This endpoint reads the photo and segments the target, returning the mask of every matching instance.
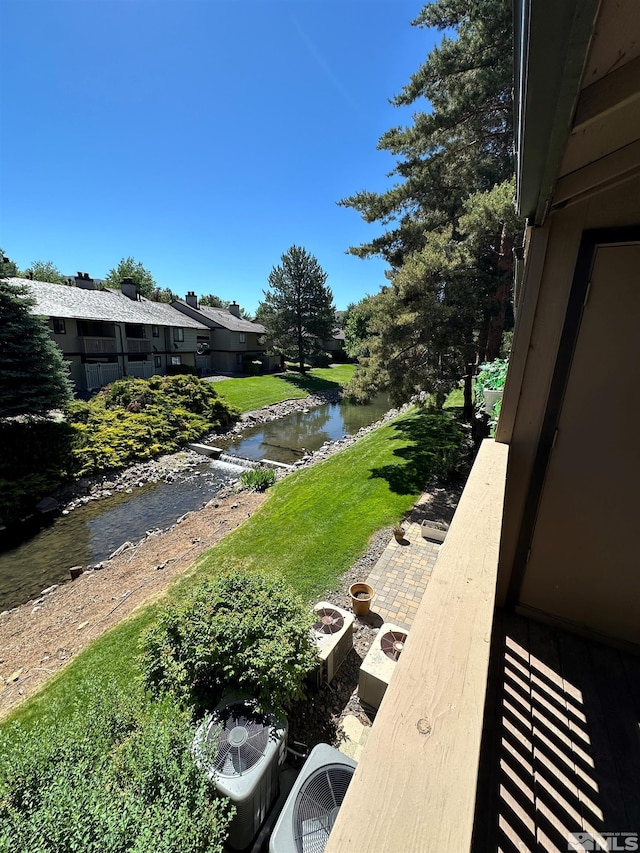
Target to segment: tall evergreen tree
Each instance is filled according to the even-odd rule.
[[[359,211],[366,221],[392,226],[378,238],[349,251],[363,258],[378,254],[390,264],[390,286],[372,299],[363,367],[351,388],[360,397],[386,385],[397,402],[424,388],[440,400],[463,374],[465,363],[490,359],[498,354],[504,324],[508,322],[512,271],[511,252],[520,227],[513,212],[512,102],[512,33],[511,4],[506,0],[434,0],[424,7],[414,25],[436,27],[446,33],[393,103],[407,106],[425,97],[432,110],[414,114],[412,126],[388,130],[378,145],[398,157],[394,173],[402,180],[384,193],[361,192],[340,202]]]
[[[401,92],[391,102],[397,106],[408,106],[426,99],[432,110],[415,112],[411,126],[393,128],[381,137],[377,148],[388,151],[399,159],[393,173],[401,180],[386,192],[361,191],[339,203],[359,211],[365,221],[397,225],[369,243],[351,248],[350,252],[362,257],[380,255],[394,267],[400,267],[405,255],[422,247],[429,231],[456,226],[468,194],[491,189],[494,185],[510,179],[513,173],[512,76],[513,48],[511,3],[507,0],[434,0],[425,5],[413,25],[455,32],[455,39],[446,34]]]
[[[60,350],[50,337],[45,323],[29,311],[35,302],[28,297],[26,289],[4,279],[0,279],[0,387],[0,419],[18,416],[36,417],[45,416],[50,410],[63,407],[70,401],[72,392],[67,368]]]
[[[301,247],[293,245],[281,258],[281,264],[272,268],[269,277],[269,289],[264,291],[265,299],[258,307],[257,320],[264,325],[272,342],[274,351],[298,362],[300,371],[304,372],[306,360],[318,355],[323,351],[323,345],[331,336],[335,322],[335,309],[331,290],[326,284],[327,276],[314,256]]]

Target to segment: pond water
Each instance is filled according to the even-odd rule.
[[[138,488],[130,495],[122,492],[111,497],[91,502],[58,519],[31,539],[10,550],[0,553],[0,612],[36,597],[44,588],[69,579],[70,566],[94,564],[105,559],[125,541],[139,541],[147,530],[168,527],[186,512],[199,508],[216,494],[224,483],[236,478],[242,469],[235,466],[213,468],[210,464],[206,463],[184,476],[178,476],[172,484],[161,481]]]
[[[306,451],[315,452],[327,441],[334,441],[346,435],[355,434],[359,429],[380,419],[391,408],[387,394],[380,394],[366,405],[354,405],[345,402],[330,404],[294,413],[284,418],[245,430],[237,439],[220,445],[228,453],[254,460],[266,459],[291,465],[303,456]]]
[[[171,484],[162,481],[135,489],[132,494],[118,493],[111,497],[91,502],[58,519],[27,541],[0,554],[0,612],[38,596],[44,588],[68,579],[70,566],[94,564],[105,559],[125,541],[140,541],[147,530],[168,527],[185,513],[199,508],[216,494],[222,485],[238,478],[243,469],[240,465],[205,461],[201,465],[179,476]],[[368,405],[329,404],[303,412],[297,412],[276,421],[247,430],[234,441],[225,445],[226,452],[254,460],[267,459],[292,464],[307,451],[318,450],[327,440],[336,440],[378,420],[389,408],[388,398],[381,396]]]

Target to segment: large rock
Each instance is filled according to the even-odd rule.
[[[48,496],[39,501],[36,505],[35,510],[43,514],[54,512],[58,510],[60,506],[59,502],[52,497]]]

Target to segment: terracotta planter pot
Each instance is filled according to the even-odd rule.
[[[375,595],[375,590],[369,585],[365,583],[355,583],[350,586],[349,591],[353,612],[358,616],[364,616],[368,614],[370,610],[370,604]]]

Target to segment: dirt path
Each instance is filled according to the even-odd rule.
[[[104,563],[104,569],[83,574],[77,579],[56,587],[53,591],[0,616],[0,718],[4,717],[21,702],[37,691],[48,678],[64,666],[92,641],[121,620],[142,604],[160,596],[174,578],[185,571],[200,553],[209,548],[242,523],[264,502],[266,495],[244,491],[228,497],[213,500],[205,508],[188,514],[182,522],[166,532],[149,536],[135,547]]]

